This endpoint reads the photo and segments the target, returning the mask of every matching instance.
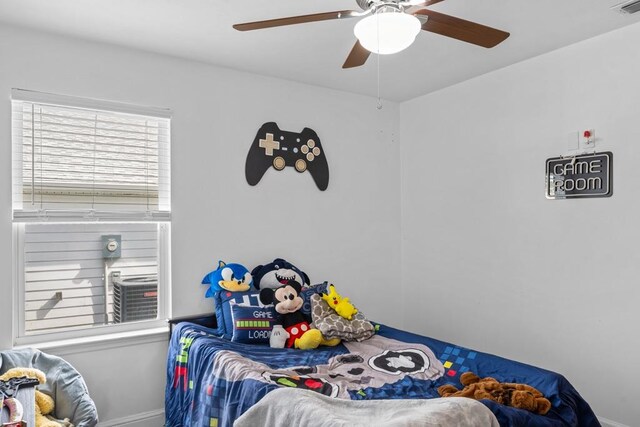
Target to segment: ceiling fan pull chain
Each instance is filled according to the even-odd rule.
[[[381,110],[383,107],[380,95],[380,55],[377,55],[377,110]]]
[[[379,55],[380,49],[380,38],[379,25],[379,21],[378,19],[377,30],[378,53],[376,54],[377,58],[377,109],[380,111],[383,107],[380,95],[380,53]]]

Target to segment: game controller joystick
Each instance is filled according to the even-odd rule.
[[[329,177],[328,165],[323,148],[316,132],[309,128],[305,128],[299,133],[280,130],[275,122],[269,122],[262,125],[253,141],[247,156],[245,171],[247,182],[253,186],[259,182],[267,170],[272,167],[279,171],[283,170],[286,166],[293,167],[300,173],[308,170],[320,190],[324,191],[328,187]]]

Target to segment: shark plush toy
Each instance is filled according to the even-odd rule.
[[[202,280],[202,284],[210,285],[206,293],[206,297],[213,297],[216,292],[221,290],[225,290],[233,292],[241,292],[249,290],[253,283],[253,279],[247,268],[239,264],[227,264],[223,261],[219,261],[218,268],[207,274]]]
[[[287,284],[291,280],[298,282],[304,287],[310,285],[310,280],[307,274],[302,271],[292,264],[281,258],[277,258],[271,263],[264,265],[260,265],[254,268],[251,273],[254,280],[254,285],[256,289],[264,289],[266,288],[275,289]]]

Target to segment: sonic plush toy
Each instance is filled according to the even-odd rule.
[[[209,273],[202,279],[202,284],[210,285],[206,293],[206,297],[213,297],[216,291],[225,290],[235,292],[241,292],[249,290],[253,283],[253,279],[247,268],[239,264],[227,264],[220,260],[217,269]]]
[[[296,281],[304,287],[310,285],[310,280],[307,274],[302,271],[292,264],[281,258],[277,258],[271,263],[264,265],[259,265],[253,269],[251,273],[254,279],[254,285],[256,289],[264,289],[266,288],[275,289],[287,284],[291,280]]]

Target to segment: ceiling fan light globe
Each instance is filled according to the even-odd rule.
[[[406,13],[390,12],[378,12],[359,21],[354,28],[354,33],[363,47],[372,52],[378,54],[393,54],[402,51],[411,45],[414,41],[421,28],[421,22],[414,16]]]

